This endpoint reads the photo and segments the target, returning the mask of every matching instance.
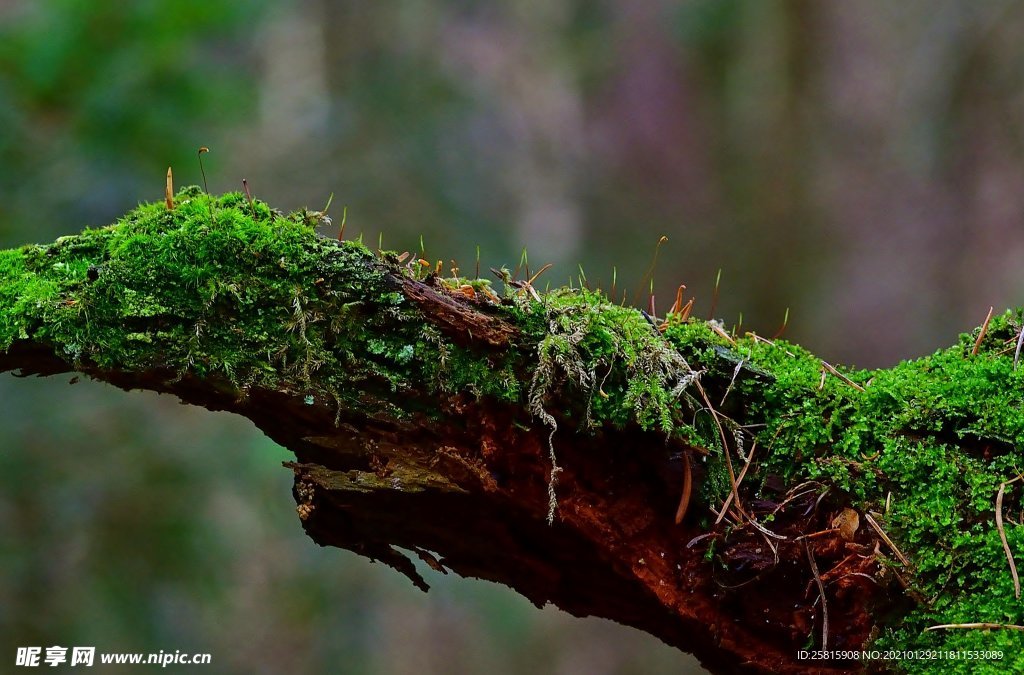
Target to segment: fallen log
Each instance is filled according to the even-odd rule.
[[[661,318],[613,303],[598,291],[566,287],[543,293],[503,270],[500,290],[483,280],[450,276],[410,255],[379,251],[315,234],[323,214],[305,211],[285,216],[236,192],[214,199],[190,187],[168,202],[140,206],[112,226],[0,253],[0,370],[43,375],[75,371],[122,388],[167,392],[190,404],[242,414],[295,455],[293,495],[304,531],[319,544],[344,548],[389,565],[427,589],[410,556],[422,558],[432,569],[504,583],[540,606],[550,602],[575,615],[597,615],[639,628],[699,657],[713,671],[835,672],[868,668],[945,669],[952,658],[964,667],[1024,668],[1024,615],[1014,559],[1024,544],[1017,449],[1024,439],[1024,376],[1018,362],[1024,318],[1018,309],[998,315],[946,351],[873,373],[834,366],[796,346],[691,318],[681,301]]]

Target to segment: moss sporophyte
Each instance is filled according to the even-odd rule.
[[[872,372],[834,367],[793,344],[730,334],[715,323],[694,319],[679,297],[668,317],[654,319],[585,288],[538,292],[530,283],[507,283],[501,293],[480,279],[434,278],[437,267],[409,254],[375,253],[358,243],[317,236],[315,211],[284,215],[240,192],[211,198],[193,186],[160,203],[141,205],[114,224],[44,244],[0,252],[0,352],[23,340],[48,345],[70,363],[108,371],[159,371],[217,380],[241,397],[254,386],[288,393],[307,404],[330,402],[347,411],[367,407],[366,391],[458,393],[527,410],[550,432],[551,514],[556,516],[559,437],[617,428],[649,432],[691,452],[703,468],[698,497],[720,514],[716,527],[743,527],[745,517],[779,540],[770,519],[746,507],[774,485],[817,485],[880,532],[872,557],[878,583],[895,574],[910,600],[901,611],[875,617],[874,649],[1002,650],[1001,670],[1024,670],[1024,632],[1009,629],[927,628],[940,625],[1024,626],[1024,605],[1016,596],[1008,558],[1024,550],[1020,492],[1018,450],[1024,443],[1024,369],[1015,368],[1014,350],[1024,322],[1020,309],[993,316],[984,334],[965,335],[950,349]],[[444,324],[428,320],[402,289],[405,280],[430,280],[439,291],[514,330],[485,348],[458,337]],[[906,661],[899,666],[911,671],[986,667],[982,662]],[[370,419],[418,414],[398,404],[382,411],[375,396]],[[1002,524],[997,528],[994,500],[1001,491]]]

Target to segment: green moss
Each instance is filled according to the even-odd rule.
[[[515,369],[524,363],[515,355],[482,354],[451,343],[410,309],[385,277],[404,273],[393,253],[376,257],[362,245],[317,237],[308,211],[285,216],[236,192],[212,200],[193,186],[179,193],[170,212],[160,203],[142,205],[111,226],[60,239],[51,245],[2,252],[0,259],[0,349],[27,338],[50,343],[71,357],[107,369],[163,369],[202,376],[221,374],[241,391],[256,384],[339,399],[354,406],[362,388],[411,389],[429,382],[437,392],[464,390],[513,403],[527,396]],[[539,412],[548,399],[585,389],[595,424],[636,425],[671,432],[685,417],[676,402],[684,388],[678,373],[690,371],[683,361],[635,311],[613,305],[597,295],[581,291],[555,291],[539,303],[520,292],[519,302],[495,308],[522,329],[526,343],[535,342],[540,374],[532,385]],[[489,285],[481,280],[449,279],[452,289],[467,285],[482,293]]]
[[[556,310],[567,302],[554,304],[556,321],[541,346],[542,360],[573,364],[562,371],[581,391],[593,391],[595,375],[611,360],[638,353],[656,354],[666,340],[703,379],[725,383],[735,402],[729,413],[761,429],[755,436],[764,454],[749,484],[776,474],[791,484],[815,478],[847,494],[852,505],[880,514],[878,520],[914,565],[903,571],[917,596],[931,600],[883,629],[877,648],[966,649],[1004,649],[1000,670],[1017,658],[1024,667],[1024,634],[1017,631],[924,631],[929,626],[947,623],[980,622],[1024,625],[1024,604],[1014,598],[1009,569],[994,523],[994,500],[1000,484],[1018,475],[1018,448],[1024,446],[1024,368],[1013,369],[1013,342],[1021,330],[1021,312],[1009,312],[992,320],[979,354],[971,354],[977,334],[962,336],[955,347],[875,373],[839,368],[845,380],[823,370],[822,361],[796,345],[747,337],[731,342],[704,322],[673,323],[659,339],[639,313],[596,302],[580,291],[577,302],[588,301],[599,318],[582,319],[578,310],[563,320]],[[720,502],[731,489],[722,458],[721,440],[699,402],[686,395],[670,397],[672,378],[644,379],[642,367],[614,383],[601,385],[609,400],[592,399],[595,421],[620,425],[633,423],[688,435],[690,441],[711,451],[702,491],[706,498]],[[1024,552],[1024,527],[1010,521],[1005,526],[1012,551]],[[1019,511],[1021,484],[1009,487],[1003,508],[1007,515]],[[951,662],[903,662],[909,672],[949,669]],[[729,444],[742,445],[746,432],[726,424]],[[624,401],[644,400],[626,415]]]
[[[1013,340],[1020,333],[1021,313],[1011,311],[993,320],[979,354],[971,354],[976,336],[964,335],[957,345],[926,358],[904,362],[889,370],[845,374],[867,388],[862,392],[829,374],[821,388],[821,363],[792,345],[741,344],[753,362],[773,375],[774,383],[760,390],[753,416],[766,422],[758,440],[773,451],[760,468],[763,475],[777,474],[793,482],[816,478],[846,492],[854,505],[880,514],[881,525],[911,561],[912,569],[903,571],[925,603],[883,630],[875,646],[884,649],[1003,649],[1005,656],[998,670],[1020,670],[1024,665],[1024,635],[1017,631],[923,630],[937,624],[985,622],[1024,625],[1024,605],[1014,597],[1009,568],[995,525],[994,502],[1000,483],[1015,477],[1020,467],[1017,448],[1024,446],[1024,370],[1013,369]],[[900,666],[911,672],[985,668],[985,663],[905,661]],[[1009,521],[1005,527],[1012,551],[1024,552],[1024,526]],[[1003,507],[1008,517],[1020,510],[1020,485],[1009,487]]]
[[[0,252],[0,350],[26,338],[52,344],[59,352],[106,369],[142,370],[156,368],[200,376],[221,375],[240,393],[254,384],[360,407],[365,391],[408,389],[426,380],[448,389],[467,388],[481,395],[517,396],[517,388],[508,386],[509,365],[490,362],[444,341],[412,312],[387,280],[388,269],[362,245],[319,238],[307,214],[280,215],[259,201],[252,207],[244,196],[234,192],[212,201],[194,187],[177,194],[175,210],[167,211],[163,204],[142,205],[114,225],[59,239],[55,244]]]
[[[498,353],[459,346],[423,318],[396,289],[393,278],[407,273],[393,253],[377,257],[360,244],[317,237],[315,213],[283,215],[236,192],[212,200],[194,187],[178,194],[173,212],[158,204],[141,205],[115,224],[43,245],[0,252],[0,351],[26,338],[49,345],[70,360],[109,369],[215,376],[238,395],[257,385],[290,393],[310,404],[333,404],[372,416],[398,417],[429,406],[403,394],[463,392],[526,406],[551,429],[572,419],[580,430],[633,427],[679,438],[709,451],[704,498],[721,501],[731,488],[723,466],[724,444],[735,451],[756,440],[761,449],[744,485],[757,486],[774,474],[791,483],[815,478],[842,492],[858,509],[876,511],[884,528],[914,565],[904,573],[925,603],[884,627],[878,648],[1003,649],[1001,668],[1024,658],[1024,632],[924,631],[930,624],[968,622],[1024,624],[1024,605],[1014,598],[1008,567],[994,523],[994,499],[1000,484],[1018,475],[1018,448],[1024,444],[1024,369],[1013,368],[1013,346],[1023,320],[1019,311],[994,318],[977,355],[971,354],[977,335],[964,335],[954,347],[885,371],[824,373],[821,361],[797,346],[747,337],[731,340],[707,323],[672,321],[662,333],[640,313],[587,290],[559,289],[535,298],[527,289],[506,284],[506,301],[491,307],[520,331],[514,345]],[[1008,486],[1004,507],[1007,517],[1020,512],[1022,484]],[[1012,551],[1024,552],[1024,528],[1014,520],[1005,526]],[[445,282],[454,291],[486,292],[486,283],[458,278]],[[907,670],[955,669],[960,663],[919,661],[902,663]],[[710,401],[724,416],[720,433],[707,406]],[[714,395],[705,401],[697,381]]]

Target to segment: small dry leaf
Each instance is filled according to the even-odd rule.
[[[848,508],[844,508],[842,512],[834,518],[831,524],[833,528],[839,529],[842,539],[846,541],[853,541],[856,533],[859,527],[859,515],[854,509]]]

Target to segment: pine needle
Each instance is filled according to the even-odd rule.
[[[821,650],[828,652],[828,614],[827,601],[824,588],[816,562],[810,547],[809,542],[805,540],[804,543],[806,553],[815,581],[818,587],[820,596],[822,603],[823,616],[822,629],[822,639]]]
[[[925,631],[930,631],[942,629],[1004,629],[1024,631],[1024,626],[1011,624],[1002,624],[986,622],[977,622],[973,623],[943,624],[925,628]]]
[[[880,537],[890,548],[905,567],[911,567],[910,561],[906,557],[892,541],[875,520],[870,513],[865,513],[865,518],[869,524],[876,532]]]
[[[674,520],[675,524],[678,525],[682,522],[688,509],[689,504],[692,492],[692,470],[690,457],[688,451],[683,451],[683,458],[684,465],[683,487],[680,500]]]
[[[992,316],[994,310],[994,306],[990,306],[988,313],[982,325],[977,339],[972,350],[972,355],[976,355],[979,353],[980,347],[988,329]]]
[[[1008,561],[1014,586],[1015,598],[1019,600],[1021,596],[1021,588],[1018,574],[1011,550],[1008,543],[1003,523],[1002,512],[1002,505],[1005,489],[1009,485],[1018,480],[1022,477],[1018,476],[1017,478],[1001,483],[997,493],[995,505],[996,509],[995,518],[996,524],[1005,554]]]
[[[1016,370],[1020,356],[1021,352],[1022,346],[1024,346],[1024,326],[1023,324],[1018,337],[1016,347],[1013,364],[1013,369]]]

